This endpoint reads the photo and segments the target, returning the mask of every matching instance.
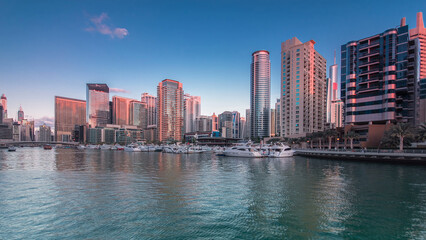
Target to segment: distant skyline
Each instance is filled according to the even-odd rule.
[[[86,100],[86,83],[106,83],[110,88],[110,99],[113,95],[139,99],[144,91],[156,97],[158,83],[165,79],[173,79],[182,83],[185,93],[201,97],[201,115],[219,114],[224,111],[238,111],[245,117],[245,109],[250,108],[250,72],[251,54],[258,50],[270,51],[271,69],[271,106],[280,95],[280,43],[297,36],[303,43],[312,39],[316,42],[315,49],[327,59],[327,67],[333,63],[334,49],[337,53],[337,64],[340,60],[340,46],[349,41],[366,37],[399,25],[401,17],[406,17],[410,28],[415,27],[416,13],[420,11],[426,13],[426,1],[330,1],[163,1],[159,2],[121,1],[0,1],[0,90],[8,99],[8,116],[16,119],[18,110],[21,105],[26,115],[39,121],[35,124],[48,123],[54,118],[54,95]]]

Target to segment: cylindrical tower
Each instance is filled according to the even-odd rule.
[[[265,50],[255,51],[252,55],[251,72],[251,102],[250,109],[251,119],[250,123],[251,123],[250,129],[252,139],[257,138],[270,137],[270,88],[271,84],[270,77],[270,59],[269,52]]]

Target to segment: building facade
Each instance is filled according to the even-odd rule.
[[[118,125],[130,125],[130,103],[135,100],[131,99],[117,96],[114,96],[112,100],[113,104],[113,124]]]
[[[174,80],[166,79],[159,83],[157,90],[157,113],[157,135],[158,133],[157,141],[178,141],[182,140],[183,134],[184,101],[183,96],[183,90],[182,83]]]
[[[129,109],[130,117],[130,125],[137,126],[142,129],[146,129],[147,127],[147,106],[145,103],[138,101],[134,100],[130,102],[130,111]]]
[[[46,124],[42,124],[44,125],[39,126],[38,137],[38,141],[45,142],[50,142],[51,140],[51,136],[52,134],[50,126],[47,126]]]
[[[210,116],[206,116],[200,115],[202,116],[197,117],[195,121],[195,131],[193,132],[212,132],[212,117]]]
[[[201,115],[201,98],[198,96],[192,96],[189,94],[184,94],[184,133],[195,132],[196,130],[196,124],[195,122],[196,118],[200,117]]]
[[[309,133],[320,131],[324,130],[326,119],[326,61],[314,48],[315,41],[311,40],[307,42],[303,43],[295,37],[282,43],[281,48],[281,97],[280,128],[282,137],[302,137]]]
[[[87,84],[86,91],[86,119],[90,127],[105,126],[109,121],[110,116],[109,97],[109,87],[105,84]]]
[[[55,130],[54,128],[55,136],[55,140],[60,141],[67,142],[72,141],[72,133],[74,130],[76,125],[79,126],[86,124],[86,101],[82,100],[75,99],[55,96]]]
[[[419,82],[418,101],[418,105],[417,120],[416,124],[421,124],[426,122],[426,29],[424,26],[423,15],[422,11],[417,14],[416,27],[409,31],[410,35],[410,39],[413,41],[409,48],[410,52],[414,51],[415,57],[408,60],[408,71],[418,73]],[[415,68],[416,64],[418,67],[417,71]]]
[[[157,97],[151,95],[147,93],[142,93],[141,100],[141,102],[146,104],[147,109],[146,118],[147,123],[145,124],[148,126],[156,126],[157,124]]]
[[[24,112],[22,107],[21,105],[18,111],[18,121],[21,121],[25,119]]]
[[[281,136],[281,123],[280,119],[281,107],[281,100],[279,97],[276,101],[275,106],[275,136]]]
[[[270,77],[270,63],[269,52],[264,50],[254,52],[252,55],[251,72],[251,97],[250,101],[251,119],[251,129],[250,133],[252,138],[258,138],[269,137],[270,133],[270,88],[271,84]]]
[[[219,131],[218,117],[217,116],[215,113],[213,113],[212,118],[212,131]]]
[[[218,116],[219,120],[219,129],[221,133],[221,136],[227,138],[241,138],[240,119],[240,113],[236,111],[230,112],[231,111],[226,111],[224,112]]]
[[[3,117],[2,119],[8,118],[7,113],[7,98],[5,94],[2,94],[0,100],[0,102],[3,107]]]

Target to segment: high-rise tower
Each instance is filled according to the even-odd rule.
[[[185,94],[184,97],[184,133],[193,132],[197,131],[196,130],[195,123],[196,118],[200,117],[201,115],[201,100],[200,96],[192,96],[189,94]]]
[[[24,120],[25,116],[24,118],[24,112],[22,107],[21,105],[18,111],[18,121],[20,121]]]
[[[141,97],[141,102],[146,104],[147,109],[146,112],[146,125],[149,126],[156,126],[157,124],[157,97],[151,95],[147,93],[143,93]]]
[[[6,94],[2,94],[1,96],[0,103],[2,104],[3,108],[3,119],[4,119],[8,117],[7,114],[7,99],[5,95]]]
[[[157,110],[157,127],[158,141],[166,141],[171,140],[178,141],[182,140],[183,132],[183,107],[184,107],[182,83],[174,80],[166,79],[159,83],[157,90],[157,103],[158,101]]]
[[[108,123],[109,115],[109,88],[107,84],[87,84],[86,93],[86,119],[89,125],[93,128],[99,126],[104,126]]]
[[[250,123],[251,124],[250,128],[251,138],[261,138],[270,136],[270,88],[271,84],[270,77],[270,61],[269,52],[265,50],[255,51],[252,55],[251,72],[251,99],[250,108],[251,112]]]
[[[282,137],[298,137],[307,136],[305,134],[324,130],[326,119],[326,61],[314,48],[315,41],[311,40],[307,42],[303,43],[295,37],[282,43],[281,48],[281,99],[280,128]]]

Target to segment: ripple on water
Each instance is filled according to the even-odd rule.
[[[426,179],[425,168],[421,167],[322,160],[302,157],[283,159],[251,159],[218,157],[210,154],[192,155],[179,155],[156,153],[133,153],[106,151],[79,151],[72,149],[56,149],[49,151],[37,148],[19,148],[15,154],[0,150],[0,239],[56,239],[60,238],[81,239],[190,239],[195,238],[218,239],[307,239],[377,238],[388,239],[400,238],[421,239],[426,236]]]

